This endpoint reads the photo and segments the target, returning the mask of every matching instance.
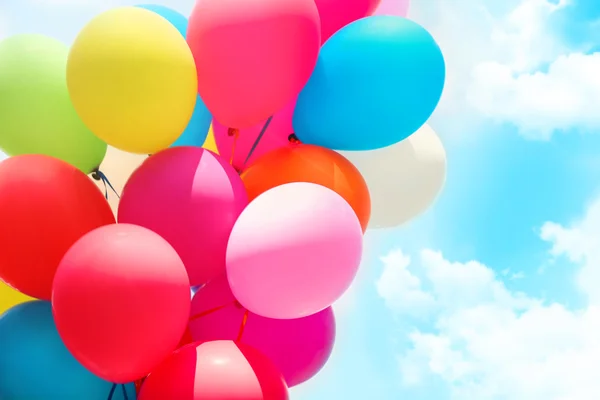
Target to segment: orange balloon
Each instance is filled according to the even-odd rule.
[[[295,146],[287,146],[268,153],[259,158],[242,173],[241,177],[247,190],[250,201],[270,189],[284,184],[296,182],[305,182],[318,184],[333,190],[346,200],[354,210],[361,224],[364,233],[369,221],[371,210],[370,196],[366,182],[355,166],[348,160],[337,152],[318,146],[303,144],[299,144]]]

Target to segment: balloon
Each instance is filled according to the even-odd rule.
[[[267,120],[266,120],[251,128],[241,130],[236,137],[229,134],[229,129],[215,120],[213,123],[213,128],[216,142],[219,149],[219,153],[227,160],[232,160],[232,164],[237,170],[241,171],[248,165],[267,152],[286,146],[290,146],[291,142],[288,137],[293,134],[292,121],[293,112],[295,105],[295,99],[273,117],[266,126]],[[264,128],[263,134],[247,162],[246,159]]]
[[[206,138],[212,120],[212,116],[201,98],[197,96],[195,108],[192,116],[185,130],[177,140],[171,147],[180,146],[202,146]],[[159,5],[140,5],[140,7],[154,12],[166,19],[179,31],[181,35],[185,38],[187,34],[188,24],[187,18],[178,12],[167,7]]]
[[[0,147],[9,155],[34,154],[44,154],[61,159],[73,165],[85,173],[89,172],[100,164],[106,152],[106,144],[95,136],[85,125],[77,114],[68,94],[65,72],[68,54],[68,49],[66,45],[54,39],[39,35],[25,34],[12,36],[0,42]]]
[[[100,178],[99,174],[93,174],[92,176],[95,183],[99,188],[107,194],[110,206],[116,217],[119,201],[119,197],[127,181],[131,175],[143,162],[149,156],[124,152],[112,147],[108,147],[107,153],[99,169],[106,178],[106,182]]]
[[[335,339],[335,321],[333,311],[330,307],[316,314],[304,318],[283,320],[265,318],[248,312],[237,303],[229,287],[226,274],[209,283],[196,294],[192,302],[191,320],[189,326],[193,340],[201,342],[216,340],[237,340],[256,348],[269,358],[283,375],[289,388],[295,386],[308,380],[318,373],[330,357]]]
[[[376,16],[362,19],[344,27],[323,45],[313,76],[299,95],[293,119],[295,132],[301,142],[318,145],[337,150],[369,150],[386,147],[406,138],[426,122],[436,107],[441,95],[445,78],[445,65],[441,51],[431,35],[420,25],[404,18],[389,16]]]
[[[210,128],[209,127],[209,132],[205,141],[202,146],[204,148],[211,151],[216,154],[219,154],[218,151],[215,139],[212,124]]]
[[[165,150],[150,157],[134,172],[123,191],[118,213],[119,222],[130,223],[146,227],[160,234],[174,247],[181,257],[187,269],[192,286],[202,284],[224,272],[227,241],[234,223],[248,202],[246,191],[238,174],[225,160],[211,152],[197,147],[177,147]]]
[[[426,210],[432,204],[444,185],[446,176],[446,154],[442,143],[436,134],[427,124],[405,140],[397,144],[383,149],[365,152],[342,152],[359,170],[367,182],[373,204],[369,228],[382,228],[393,227],[403,224]]]
[[[347,290],[357,272],[362,252],[362,230],[359,221],[351,207],[340,195],[325,187],[311,183],[300,182],[282,185],[269,190],[252,201],[237,220],[230,236],[226,257],[228,279],[234,296],[249,311],[268,318],[289,319],[305,317],[327,308]]]
[[[93,373],[113,382],[122,383],[132,381],[145,376],[175,349],[183,336],[189,319],[190,303],[189,281],[183,264],[176,252],[162,237],[146,228],[128,224],[114,224],[99,228],[87,234],[71,247],[61,262],[56,274],[53,289],[52,302],[57,328],[67,347],[74,356]]]
[[[67,80],[70,96],[79,115],[94,134],[116,148],[133,153],[152,154],[173,144],[186,128],[194,110],[197,94],[197,81],[195,64],[190,50],[182,36],[172,24],[155,13],[138,7],[121,7],[106,12],[94,18],[78,35],[70,51],[67,67]]]
[[[43,155],[22,155],[9,158],[0,163],[0,279],[27,295],[44,300],[50,300],[53,278],[59,263],[66,251],[84,234],[98,227],[116,222],[107,201],[87,176],[72,166],[58,159]]]
[[[197,96],[196,105],[192,116],[186,129],[170,147],[191,146],[196,146],[201,147],[206,140],[212,119],[212,116],[199,96]]]
[[[267,118],[282,108],[296,96],[309,79],[316,62],[320,45],[320,20],[314,0],[204,0],[197,2],[190,18],[187,40],[196,60],[199,93],[217,121],[229,127],[241,129],[250,128]]]
[[[188,21],[186,17],[180,13],[174,10],[167,7],[161,5],[149,4],[145,4],[136,6],[150,11],[151,11],[159,15],[168,21],[177,29],[181,36],[186,37],[188,26]]]
[[[33,299],[25,295],[6,284],[0,281],[0,314],[4,313],[5,311],[18,304],[28,301]]]
[[[1,399],[20,400],[45,399],[50,400],[72,399],[103,400],[110,398],[117,400],[135,399],[135,389],[132,384],[118,385],[112,397],[109,396],[114,384],[95,376],[80,364],[69,352],[63,343],[56,329],[53,319],[50,302],[40,301],[31,301],[19,305],[11,309],[0,317],[0,395]]]
[[[403,17],[407,17],[410,1],[411,0],[382,0],[379,6],[375,11],[374,15],[393,15]]]
[[[355,166],[341,155],[331,150],[317,146],[300,144],[290,147],[285,147],[267,154],[260,158],[243,172],[241,176],[251,201],[259,195],[270,189],[283,184],[295,182],[308,182],[318,184],[333,190],[347,201],[352,207],[358,218],[364,231],[367,227],[371,211],[370,195],[365,181]]]
[[[268,358],[253,348],[244,344],[230,341],[215,341],[203,343],[195,343],[187,346],[176,352],[149,375],[142,386],[139,400],[162,400],[166,399],[195,400],[289,400],[288,391],[280,373]]]
[[[323,44],[328,39],[336,32],[343,27],[354,21],[372,14],[379,4],[381,0],[315,0],[319,12],[321,23],[321,40]]]

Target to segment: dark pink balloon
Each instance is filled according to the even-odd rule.
[[[382,0],[315,0],[319,13],[321,21],[321,43],[326,42],[332,35],[345,26],[359,19],[372,15]]]
[[[284,400],[289,400],[288,390],[281,374],[269,359],[251,346],[231,341],[214,341],[187,345],[174,353],[154,370],[145,380],[141,388],[138,399],[143,400]]]
[[[295,386],[308,380],[318,373],[330,357],[335,339],[335,319],[331,307],[311,316],[298,319],[279,320],[267,318],[248,312],[237,303],[229,287],[226,274],[210,282],[196,293],[192,302],[191,317],[189,328],[194,341],[227,340],[238,340],[257,349],[271,359],[283,375],[289,388]]]

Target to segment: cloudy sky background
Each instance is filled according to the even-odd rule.
[[[595,400],[600,398],[600,134],[600,52],[600,9],[599,0],[413,0],[409,16],[423,25],[436,37],[445,55],[448,68],[447,89],[431,124],[445,142],[449,160],[448,185],[433,209],[404,228],[369,233],[364,264],[355,285],[337,306],[338,338],[334,355],[322,373],[309,383],[293,390],[292,400],[359,399],[398,400]],[[113,6],[139,4],[128,0],[2,0],[0,4],[0,37],[16,33],[39,32],[70,43],[80,29],[96,14]],[[156,0],[188,15],[194,0]]]

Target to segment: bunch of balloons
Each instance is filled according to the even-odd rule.
[[[0,311],[7,310],[0,320],[0,399],[90,399],[273,400],[288,399],[288,389],[311,379],[327,363],[335,340],[335,320],[331,306],[352,284],[361,261],[364,234],[369,228],[399,226],[431,205],[445,181],[445,151],[436,133],[425,124],[440,100],[445,78],[444,58],[433,37],[422,27],[405,17],[408,0],[199,0],[189,19],[172,10],[152,5],[117,8],[97,16],[82,29],[71,47],[41,35],[17,35],[0,42],[0,148],[10,156],[0,163]]]

